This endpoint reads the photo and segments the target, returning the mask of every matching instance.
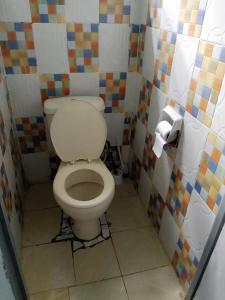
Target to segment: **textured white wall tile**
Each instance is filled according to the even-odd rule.
[[[9,90],[10,95],[14,103],[16,117],[38,116],[42,115],[42,108],[40,90],[40,84],[38,76],[35,74],[21,74],[17,75],[7,75],[7,82]]]
[[[44,152],[37,152],[39,153],[23,154],[22,157],[22,161],[25,174],[25,177],[28,183],[40,183],[48,181],[50,177],[49,160],[49,158],[48,153]]]
[[[99,0],[65,0],[65,8],[66,22],[85,23],[99,23]]]
[[[100,72],[126,72],[128,69],[129,40],[129,36],[130,32],[129,25],[123,24],[100,24],[99,29],[99,46],[100,68]]]
[[[204,21],[203,25],[201,38],[209,41],[225,45],[225,24],[224,20],[225,2],[220,0],[208,0]]]
[[[125,103],[125,111],[128,112],[132,112],[136,113],[137,111],[139,101],[141,85],[141,76],[139,73],[131,72],[129,73],[127,73],[126,90]]]
[[[7,98],[7,94],[6,87],[3,81],[3,79],[0,83],[0,107],[3,117],[5,128],[5,132],[7,137],[9,137],[11,126],[11,120],[9,111],[8,107]]]
[[[180,168],[183,173],[189,182],[193,185],[196,178],[201,157],[204,146],[206,142],[207,136],[210,130],[190,114],[186,111],[184,118],[183,126],[176,156],[176,164],[178,168]]]
[[[147,127],[148,129],[151,133],[153,135],[155,134],[155,130],[157,126],[160,115],[162,111],[166,104],[167,98],[167,97],[164,93],[154,86],[153,87],[150,105],[148,110],[149,114],[148,123]]]
[[[71,95],[88,96],[99,96],[99,74],[97,73],[71,73],[70,76],[70,93]]]
[[[163,29],[169,31],[177,32],[177,28],[179,15],[181,3],[181,0],[164,0],[163,3],[161,14],[161,29]]]
[[[0,0],[0,20],[3,22],[31,22],[31,17],[29,0],[19,0],[21,1],[15,0]]]
[[[159,30],[151,27],[147,27],[145,37],[144,60],[143,58],[143,76],[148,80],[151,82],[153,81],[154,77],[154,69],[155,61],[157,57],[157,52],[158,52],[157,48],[159,35]]]
[[[166,200],[167,195],[169,187],[170,180],[173,167],[173,163],[171,159],[168,157],[166,152],[164,151],[163,150],[162,155],[159,159],[157,159],[153,177],[153,183],[157,189],[163,200]]]
[[[131,10],[130,23],[133,24],[146,24],[148,8],[148,0],[131,0]]]
[[[142,162],[143,157],[144,145],[145,145],[146,129],[142,122],[138,119],[137,122],[135,134],[133,145],[134,151],[139,160]]]
[[[208,300],[220,300],[224,299],[225,291],[224,279],[225,261],[224,249],[225,241],[225,226],[224,226],[211,258],[204,274],[202,281],[195,297],[194,300],[203,300],[201,299]]]
[[[147,211],[149,203],[150,196],[152,189],[152,184],[148,175],[144,169],[145,168],[141,168],[141,173],[140,180],[138,188],[138,192],[141,200],[146,210]]]
[[[212,122],[212,128],[221,138],[225,139],[225,123],[224,119],[225,113],[225,78],[224,78],[220,93],[218,99],[218,100]]]
[[[178,103],[184,106],[186,105],[190,84],[196,56],[198,48],[199,40],[195,38],[182,35],[178,34],[177,38],[175,50],[172,67],[171,73],[170,84],[170,96],[174,98]]]
[[[33,29],[35,48],[37,58],[38,72],[41,73],[69,73],[68,56],[67,49],[66,24],[33,24]]]
[[[191,248],[195,254],[198,259],[200,259],[213,224],[215,219],[215,215],[210,209],[205,202],[195,190],[193,190],[184,221],[182,228],[182,230],[184,237],[188,242]]]
[[[176,244],[178,240],[180,232],[180,231],[178,227],[168,209],[169,208],[165,208],[162,219],[159,235],[161,241],[170,259],[172,259],[176,246]]]
[[[124,119],[124,114],[122,113],[107,113],[105,115],[104,114],[107,125],[107,138],[110,142],[111,146],[121,146],[122,144],[123,137]]]

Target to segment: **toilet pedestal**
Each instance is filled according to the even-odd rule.
[[[72,226],[74,234],[80,239],[85,240],[91,240],[98,236],[99,235],[101,230],[100,223],[99,219],[94,219],[92,220],[73,220],[73,226]]]

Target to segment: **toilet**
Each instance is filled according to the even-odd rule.
[[[101,230],[99,219],[108,208],[114,196],[115,190],[115,185],[114,178],[100,158],[102,152],[106,141],[107,133],[106,123],[103,114],[104,101],[97,97],[64,97],[61,103],[59,98],[47,100],[44,108],[46,115],[47,123],[50,128],[49,133],[54,150],[61,160],[61,162],[53,183],[53,190],[55,199],[64,212],[73,219],[73,229],[75,236],[82,240],[90,240],[98,236]]]

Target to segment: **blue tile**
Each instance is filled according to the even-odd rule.
[[[8,44],[9,49],[18,49],[18,42],[15,40],[10,40],[9,39]]]
[[[126,72],[122,72],[121,74],[120,72],[120,78],[121,80],[125,80],[127,77],[127,73]]]
[[[37,66],[37,63],[36,58],[28,58],[28,62],[29,66]]]
[[[67,40],[70,41],[75,41],[75,32],[67,32]]]
[[[195,184],[195,190],[200,194],[202,188],[198,181],[196,181]]]
[[[193,188],[190,183],[187,183],[186,188],[189,194],[191,194],[193,189]]]
[[[100,87],[106,87],[106,80],[100,80],[100,85],[99,83]]]
[[[15,23],[15,30],[19,32],[23,32],[24,30],[24,23],[20,22],[22,23]]]
[[[196,66],[199,68],[201,68],[203,60],[203,55],[198,53],[196,57],[195,63],[195,67]]]
[[[176,43],[177,34],[176,33],[172,33],[171,39],[171,43],[175,45]]]
[[[223,47],[221,51],[220,57],[220,61],[225,62],[225,48]]]
[[[92,56],[92,50],[88,49],[84,49],[83,53],[85,58],[93,57]]]
[[[62,81],[62,74],[54,74],[54,80],[57,81]]]
[[[180,22],[178,24],[178,33],[182,34],[183,32],[183,30],[184,24]]]
[[[209,100],[211,93],[211,88],[207,87],[208,86],[203,86],[202,91],[202,95],[201,96],[206,99]]]
[[[82,73],[84,72],[84,66],[77,66],[77,72]]]
[[[197,24],[202,25],[203,23],[204,18],[205,14],[205,11],[203,10],[199,10],[197,17]]]
[[[112,113],[112,108],[110,107],[106,107],[105,109],[105,113]]]
[[[198,109],[195,105],[193,105],[192,110],[192,112],[191,112],[193,116],[197,118],[199,110]]]
[[[123,13],[124,15],[129,16],[130,14],[130,5],[126,5],[124,6],[123,7]]]
[[[98,32],[98,27],[99,29],[98,25],[99,24],[91,24],[91,32]]]
[[[211,158],[210,158],[208,163],[208,167],[211,172],[215,173],[215,172],[217,168],[217,163]]]
[[[140,27],[139,25],[132,24],[131,30],[132,28],[132,33],[139,33]]]
[[[99,22],[102,23],[107,23],[107,14],[100,14],[99,17]]]
[[[48,89],[48,96],[56,96],[56,94],[55,89]]]
[[[14,74],[13,67],[5,67],[5,70],[6,74]]]
[[[46,14],[40,14],[40,22],[43,23],[48,23],[49,21],[49,16]]]

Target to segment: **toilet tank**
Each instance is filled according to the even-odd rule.
[[[53,146],[51,142],[50,135],[50,126],[54,115],[59,108],[65,105],[71,101],[84,101],[89,103],[92,105],[99,111],[100,111],[103,115],[105,107],[103,99],[99,97],[95,96],[68,96],[66,97],[52,98],[45,101],[44,104],[44,112],[46,116],[45,120],[46,122],[46,130],[48,143],[49,151],[54,152]]]

